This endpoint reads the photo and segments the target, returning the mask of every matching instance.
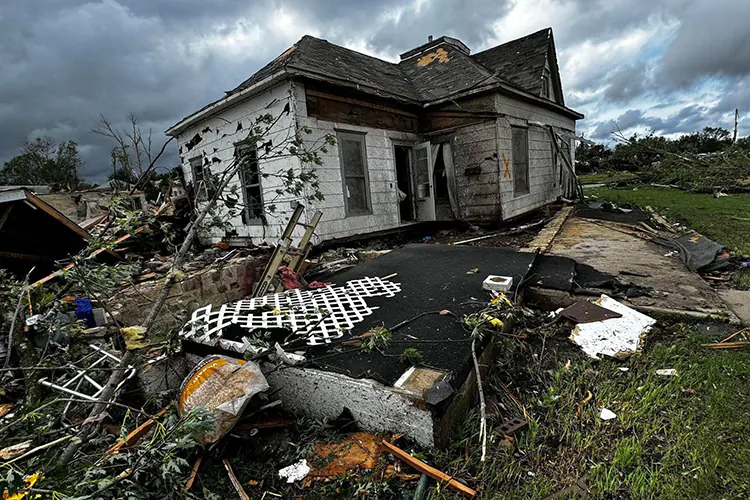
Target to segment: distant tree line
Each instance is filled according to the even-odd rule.
[[[79,177],[79,170],[83,165],[76,141],[69,141],[58,144],[51,137],[41,137],[31,141],[24,141],[21,145],[21,153],[6,162],[0,169],[0,185],[46,185],[51,187],[55,190],[66,191],[84,190],[95,186]]]
[[[128,117],[128,127],[124,129],[115,128],[103,115],[92,132],[110,139],[116,144],[110,152],[111,170],[107,178],[113,189],[121,191],[129,190],[137,183],[138,189],[145,192],[147,199],[154,201],[177,176],[175,169],[157,171],[156,164],[162,155],[171,138],[165,142],[159,151],[152,151],[152,135],[150,130],[146,133],[142,132],[137,117],[131,113]],[[45,185],[56,191],[72,192],[94,188],[96,185],[81,178],[80,173],[84,163],[79,154],[78,145],[74,140],[58,143],[50,137],[39,137],[31,141],[21,142],[21,152],[0,167],[0,185],[33,186]]]
[[[645,135],[634,134],[628,138],[618,134],[613,134],[619,142],[614,148],[589,141],[581,141],[576,149],[576,169],[578,173],[599,172],[610,170],[623,171],[634,171],[660,160],[668,153],[697,155],[716,153],[724,151],[750,151],[750,137],[739,138],[733,144],[730,131],[719,127],[706,127],[701,131],[695,132],[672,139],[651,132]]]

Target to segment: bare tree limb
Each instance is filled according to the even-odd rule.
[[[480,368],[475,348],[475,337],[478,327],[474,329],[471,347],[473,361],[475,369],[480,405],[480,425],[479,438],[481,442],[481,447],[482,451],[480,461],[483,462],[486,460],[487,429],[486,406],[481,377]]]
[[[10,362],[16,321],[21,309],[23,296],[27,289],[31,273],[34,271],[35,267],[32,267],[27,274],[22,285],[19,295],[17,303],[11,323],[8,338],[6,356],[3,367],[7,368]]]

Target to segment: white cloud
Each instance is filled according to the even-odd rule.
[[[579,9],[575,2],[571,1],[541,0],[513,0],[507,14],[495,21],[492,25],[495,36],[488,41],[488,47],[524,36],[547,27],[563,26],[570,19],[579,14]]]

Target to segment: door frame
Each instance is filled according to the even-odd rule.
[[[398,201],[398,167],[396,163],[396,147],[409,148],[407,171],[410,189],[409,198],[412,210],[413,218],[411,221],[403,221],[401,217],[400,202],[397,201],[396,207],[398,211],[399,225],[406,224],[411,224],[417,222],[417,211],[415,187],[416,187],[413,165],[414,161],[413,155],[414,153],[414,148],[418,143],[412,141],[391,139],[394,164],[395,181],[394,184],[394,191]]]
[[[415,200],[417,204],[417,214],[419,222],[436,221],[436,210],[434,186],[434,168],[432,156],[432,144],[429,140],[421,143],[414,146],[413,151],[413,156],[416,156],[417,150],[424,148],[426,152],[428,183],[428,195],[423,198],[419,198],[418,190],[419,186],[416,181],[417,174],[416,171],[416,159],[412,160],[415,167],[414,177],[415,191]],[[419,212],[420,204],[424,204],[422,208],[425,216],[423,219],[419,217]]]

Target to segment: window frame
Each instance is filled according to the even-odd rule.
[[[550,86],[551,79],[549,70],[545,68],[541,77],[542,81],[541,98],[551,99],[551,84]]]
[[[353,131],[349,130],[342,130],[336,129],[340,169],[342,180],[342,189],[344,204],[345,216],[350,217],[368,215],[372,215],[372,201],[369,178],[369,170],[367,158],[366,136],[366,132]],[[356,139],[360,144],[360,150],[362,158],[363,175],[351,176],[347,176],[350,178],[362,178],[364,181],[364,194],[366,202],[366,208],[363,210],[358,210],[352,211],[349,206],[349,201],[346,170],[344,162],[343,147],[343,139]]]
[[[205,181],[205,168],[203,156],[196,156],[188,159],[189,166],[191,170],[196,201],[206,201],[208,197],[207,187]],[[198,170],[200,170],[200,179],[198,175]]]
[[[525,196],[530,194],[530,168],[529,129],[525,126],[511,125],[511,153],[513,168],[513,194],[514,198]],[[525,170],[525,191],[518,191],[516,183],[517,176],[516,165],[516,158],[515,149],[513,145],[515,141],[514,141],[513,137],[516,131],[523,131],[525,136],[526,165]]]
[[[234,156],[236,160],[238,153],[244,150],[255,151],[255,158],[250,162],[254,163],[257,176],[257,183],[247,184],[245,165],[239,165],[238,172],[238,176],[243,199],[243,206],[242,213],[243,223],[249,225],[264,224],[264,200],[262,182],[262,177],[257,152],[257,146],[252,145],[245,142],[238,142],[234,144]],[[258,216],[250,212],[250,204],[247,190],[257,186],[258,196],[260,203],[260,215]]]

